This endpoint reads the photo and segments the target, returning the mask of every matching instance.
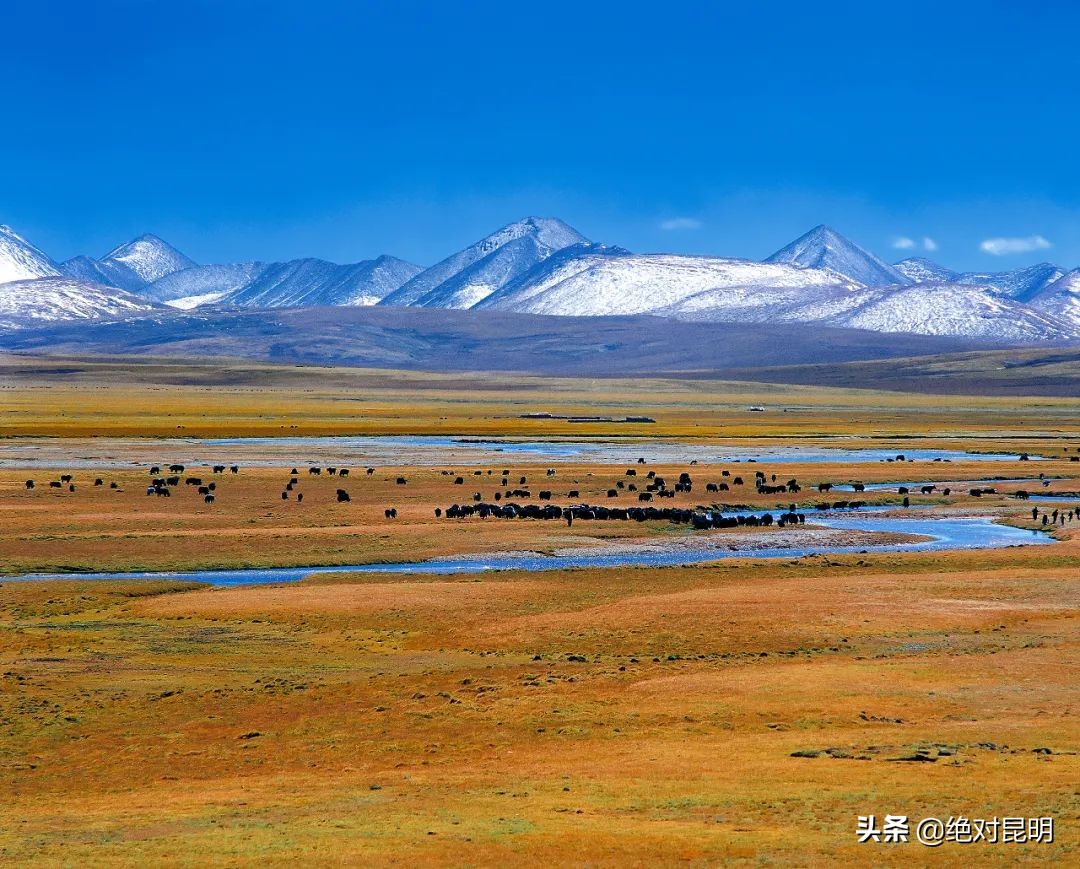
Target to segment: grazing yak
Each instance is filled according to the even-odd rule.
[[[401,485],[403,486],[407,484],[407,479],[404,477],[400,477],[396,478],[396,485]]]
[[[309,475],[321,475],[321,468],[317,467],[309,467],[308,471]]]
[[[390,519],[397,519],[397,512],[396,508],[389,508],[384,510],[385,518]]]
[[[345,490],[341,489],[337,489],[336,494],[338,504],[339,503],[352,501],[349,495]]]
[[[204,503],[208,505],[213,504],[215,500],[215,496],[212,494],[206,494],[204,497]]]
[[[58,489],[62,488],[62,483],[58,481],[50,481],[49,485],[51,489],[52,488],[56,488]]]
[[[239,469],[239,465],[231,465],[229,469],[232,474],[238,474]]]
[[[31,490],[35,488],[35,483],[33,479],[29,479],[25,481],[25,485],[26,489]]]

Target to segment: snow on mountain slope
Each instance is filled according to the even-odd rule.
[[[548,258],[552,251],[531,234],[518,237],[497,248],[484,258],[468,266],[415,301],[415,306],[455,309],[471,308],[537,264]]]
[[[98,261],[105,273],[116,286],[135,292],[171,273],[193,267],[196,263],[154,234],[145,234],[114,249]]]
[[[247,285],[260,274],[266,264],[254,262],[193,266],[167,275],[153,282],[141,293],[145,298],[183,308],[195,307],[218,299]],[[192,299],[198,299],[198,303],[193,303]]]
[[[317,259],[304,259],[266,265],[248,284],[220,299],[222,304],[244,307],[289,307],[327,305],[360,306],[374,304],[420,272],[420,267],[390,256],[382,256],[376,259],[347,265],[340,265]]]
[[[64,276],[53,276],[0,283],[0,327],[13,328],[46,322],[76,319],[86,319],[149,312],[153,307],[140,298],[121,290]]]
[[[31,244],[6,225],[0,225],[0,283],[27,280],[41,277],[56,276],[61,274],[57,264],[43,252]]]
[[[894,264],[894,268],[914,283],[941,282],[953,281],[959,274],[928,259],[919,257],[913,257],[901,261]]]
[[[830,271],[725,258],[658,254],[618,254],[584,251],[581,255],[569,258],[548,273],[504,290],[476,307],[535,314],[589,316],[660,312],[704,291],[714,291],[713,304],[726,304],[725,298],[732,295],[742,298],[753,294],[824,286],[844,290],[856,289],[858,285]]]
[[[559,219],[530,217],[509,225],[423,271],[380,302],[387,306],[471,307],[558,250],[587,240]],[[510,251],[500,251],[510,245]]]
[[[1074,269],[1040,291],[1027,302],[1029,308],[1059,319],[1070,325],[1078,336],[1080,336],[1080,269]]]
[[[754,323],[796,321],[821,321],[840,316],[861,304],[866,299],[865,288],[853,285],[821,283],[786,286],[766,285],[735,286],[711,289],[696,293],[676,303],[654,311],[657,315],[698,322],[743,322]],[[837,279],[833,272],[821,272],[823,276]]]
[[[1005,272],[989,273],[963,273],[955,277],[955,282],[967,285],[992,286],[1012,298],[1025,302],[1041,290],[1058,280],[1065,274],[1064,270],[1050,263],[1041,263],[1034,265]]]
[[[911,283],[905,275],[827,226],[819,225],[769,257],[763,262],[789,264],[804,268],[829,269],[849,279],[867,286],[874,286]]]
[[[916,283],[955,283],[968,286],[991,287],[1012,298],[1021,301],[1027,301],[1062,277],[1066,272],[1049,262],[1003,272],[973,272],[957,273],[924,258],[909,258],[896,264],[895,268]]]
[[[630,256],[631,252],[622,248],[589,242],[582,242],[558,250],[475,305],[475,309],[496,309],[513,310],[545,292],[554,286],[579,274],[611,257]]]
[[[59,269],[63,275],[84,281],[101,284],[107,286],[115,286],[107,271],[97,260],[85,255],[78,255],[60,264]]]
[[[861,304],[841,314],[821,320],[822,324],[858,328],[891,333],[900,332],[930,335],[975,337],[1024,342],[1055,341],[1078,337],[1080,332],[1053,316],[1046,315],[1004,296],[994,288],[945,283],[893,288],[870,288],[862,292]]]

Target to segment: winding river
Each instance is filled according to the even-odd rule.
[[[539,571],[574,568],[669,567],[727,559],[794,558],[809,555],[855,553],[986,549],[1025,545],[1045,545],[1056,542],[1047,534],[994,523],[993,517],[891,518],[862,515],[814,519],[814,524],[839,530],[903,533],[927,537],[917,542],[851,546],[821,545],[746,550],[717,548],[715,535],[710,535],[710,545],[684,546],[666,549],[629,548],[602,554],[576,554],[570,549],[554,555],[528,554],[497,554],[403,563],[169,572],[34,574],[0,577],[0,582],[63,579],[164,579],[203,582],[217,587],[295,582],[317,573],[457,574],[499,570]]]

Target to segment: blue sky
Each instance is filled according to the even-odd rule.
[[[265,2],[37,1],[6,6],[0,68],[6,88],[0,131],[0,222],[8,223],[59,259],[82,251],[97,255],[144,230],[158,233],[201,262],[316,255],[344,262],[388,252],[427,264],[527,213],[560,216],[589,237],[631,248],[763,257],[816,223],[827,223],[891,260],[923,252],[954,268],[1003,269],[1047,259],[1069,266],[1080,264],[1079,53],[1075,51],[1080,5],[1066,2],[701,3]]]

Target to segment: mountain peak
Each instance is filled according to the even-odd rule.
[[[932,283],[956,280],[957,273],[927,258],[921,257],[910,257],[895,263],[893,267],[911,281],[917,284],[924,283]]]
[[[383,299],[379,304],[393,306],[419,306],[464,308],[475,305],[557,251],[588,240],[560,219],[528,216],[505,226],[420,273]]]
[[[153,233],[145,233],[130,241],[117,247],[101,258],[100,262],[109,272],[118,270],[128,274],[121,274],[116,282],[120,286],[131,289],[140,282],[145,285],[153,282],[169,274],[195,266],[195,262]]]
[[[57,264],[43,252],[6,225],[0,225],[0,283],[60,275]]]
[[[763,262],[789,264],[804,268],[827,269],[868,286],[907,284],[911,282],[904,274],[854,243],[827,225],[822,224],[815,227],[768,258]]]

